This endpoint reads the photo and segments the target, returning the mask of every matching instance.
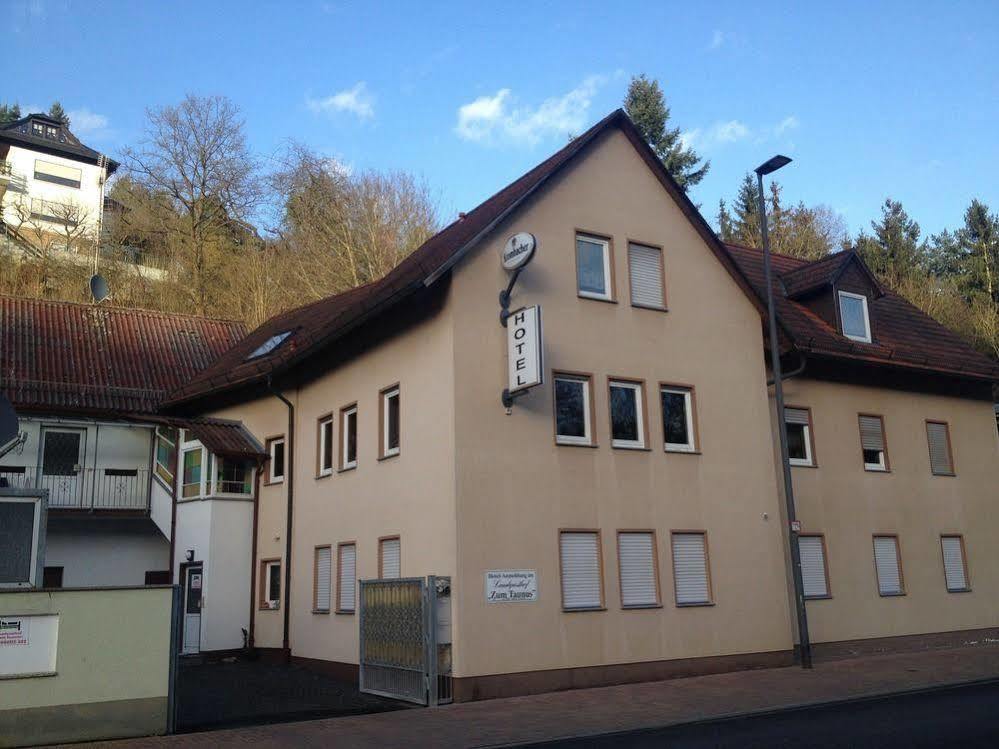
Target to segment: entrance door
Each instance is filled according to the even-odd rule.
[[[49,489],[49,507],[80,507],[83,493],[84,475],[82,468],[84,456],[86,430],[80,429],[57,427],[43,427],[41,438],[42,446],[41,471],[39,487]]]
[[[203,568],[201,564],[186,566],[184,582],[184,599],[183,654],[196,654],[200,652],[201,609],[203,578]]]

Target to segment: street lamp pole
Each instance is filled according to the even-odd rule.
[[[794,593],[794,598],[799,644],[800,665],[807,670],[812,667],[811,647],[804,596],[799,547],[799,526],[797,520],[789,458],[787,430],[784,414],[784,400],[782,376],[773,289],[771,253],[768,232],[768,225],[763,183],[763,177],[790,163],[791,159],[777,154],[755,170],[758,178],[758,209],[760,218],[763,250],[765,283],[768,315],[770,359],[774,388],[783,478]]]

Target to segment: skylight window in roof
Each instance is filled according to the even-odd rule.
[[[250,360],[270,354],[277,348],[291,335],[291,331],[285,331],[269,338],[248,356],[246,360]]]

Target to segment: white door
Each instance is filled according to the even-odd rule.
[[[202,599],[203,567],[199,564],[186,567],[184,586],[184,617],[182,654],[196,654],[200,652],[201,606]]]
[[[38,486],[49,490],[49,507],[81,507],[84,488],[84,474],[83,467],[86,433],[86,429],[59,427],[43,427],[41,437],[41,465]]]

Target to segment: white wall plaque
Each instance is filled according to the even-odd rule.
[[[543,361],[543,339],[541,306],[524,307],[512,313],[508,319],[508,350],[509,392],[514,393],[544,383]]]
[[[538,600],[538,594],[536,570],[528,569],[521,570],[492,570],[485,572],[485,595],[487,603],[516,602],[533,602]]]
[[[0,616],[0,678],[49,674],[55,673],[56,665],[59,616],[54,614],[46,615]]]

